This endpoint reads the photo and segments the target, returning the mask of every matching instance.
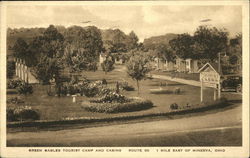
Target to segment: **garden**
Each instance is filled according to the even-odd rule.
[[[176,107],[171,104],[178,105],[179,109],[191,106],[198,106],[200,100],[199,96],[200,88],[173,82],[158,79],[142,80],[139,95],[136,89],[136,83],[123,72],[119,70],[119,65],[115,70],[106,75],[100,70],[95,71],[97,72],[84,72],[84,76],[88,76],[88,81],[81,81],[80,84],[84,84],[84,82],[89,82],[88,86],[92,86],[88,92],[85,88],[84,94],[79,93],[80,91],[74,89],[73,87],[82,87],[79,85],[71,83],[72,86],[66,85],[63,89],[68,86],[68,92],[61,90],[61,96],[57,96],[53,86],[37,84],[33,85],[31,90],[30,86],[26,86],[28,90],[27,95],[19,92],[13,93],[14,89],[8,89],[9,94],[7,96],[7,105],[8,109],[16,109],[8,112],[12,116],[14,112],[18,115],[23,115],[23,119],[17,116],[13,119],[8,121],[37,120],[58,120],[80,118],[84,117],[89,118],[98,118],[124,116],[143,115],[157,113],[161,113],[173,111]],[[210,89],[206,89],[205,92],[206,93],[205,102],[213,99],[213,91]],[[165,93],[155,94],[150,91],[150,89],[157,89],[161,87],[171,93]],[[76,102],[73,102],[72,94],[76,94]],[[118,93],[116,87],[118,80],[119,84],[119,91]],[[180,93],[174,93],[175,89],[180,89]],[[48,93],[49,88],[52,92],[49,96]],[[103,83],[103,78],[108,83]],[[124,102],[126,106],[121,106]],[[18,90],[22,88],[17,88]]]

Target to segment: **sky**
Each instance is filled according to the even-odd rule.
[[[163,35],[167,33],[188,33],[193,34],[198,26],[203,25],[214,26],[220,28],[226,28],[229,32],[231,36],[233,36],[242,31],[242,15],[241,6],[226,5],[214,6],[193,6],[161,5],[114,5],[116,6],[108,5],[44,5],[30,6],[20,5],[18,6],[12,5],[7,7],[7,27],[13,28],[28,27],[28,28],[35,27],[47,27],[51,24],[56,25],[62,25],[68,27],[73,25],[86,26],[94,25],[102,29],[114,29],[119,28],[127,34],[133,30],[142,42],[146,38],[153,36]]]

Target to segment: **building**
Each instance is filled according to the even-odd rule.
[[[184,59],[177,57],[175,61],[175,70],[179,72],[197,73],[198,73],[199,68],[198,65],[198,60],[192,59],[190,58]]]
[[[18,79],[22,80],[27,83],[33,84],[34,83],[39,83],[39,82],[36,78],[34,74],[33,74],[31,70],[25,63],[22,59],[15,58],[17,59],[13,60],[15,61],[15,74]]]

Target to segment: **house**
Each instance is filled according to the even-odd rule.
[[[167,61],[165,61],[164,70],[169,71],[174,71],[175,69],[175,62],[165,60]]]
[[[196,73],[198,73],[199,68],[198,67],[198,60],[192,59],[190,58],[184,59],[177,57],[175,61],[175,67],[176,71],[181,72]]]

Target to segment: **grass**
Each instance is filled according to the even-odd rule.
[[[88,101],[93,98],[81,97],[77,97],[77,102],[72,104],[72,97],[63,97],[47,96],[46,90],[48,87],[40,85],[34,85],[34,93],[26,96],[22,96],[25,101],[24,105],[28,105],[35,109],[39,110],[41,120],[60,120],[64,118],[79,117],[98,117],[125,116],[144,114],[148,114],[171,111],[169,105],[173,103],[177,103],[179,105],[194,104],[198,104],[200,101],[200,88],[196,87],[158,79],[154,79],[150,80],[144,80],[140,82],[140,90],[139,97],[141,97],[152,101],[154,105],[153,108],[141,111],[137,111],[124,113],[110,114],[89,112],[85,110],[80,106],[83,101]],[[99,70],[95,72],[82,72],[88,79],[95,80],[100,80],[104,78],[107,80],[108,84],[114,84],[118,81],[126,80],[130,85],[136,86],[136,82],[129,78],[124,71],[121,65],[113,71],[106,74],[103,71]],[[160,88],[159,87],[160,82],[167,82],[168,85],[166,86],[169,90],[173,90],[180,87],[182,94],[150,94],[150,89]],[[204,89],[204,100],[206,101],[213,100],[213,93],[212,89]],[[136,91],[123,91],[120,93],[129,97],[133,97],[137,96],[137,88]],[[17,94],[8,94],[7,96],[8,98],[17,96]],[[7,106],[20,106],[18,105],[8,104]],[[227,98],[233,98],[230,94]]]
[[[164,75],[172,77],[181,78],[189,80],[193,80],[198,81],[200,80],[199,75],[199,73],[190,73],[178,72],[172,73],[174,72],[165,72],[159,71],[155,71],[151,73],[153,74]]]

